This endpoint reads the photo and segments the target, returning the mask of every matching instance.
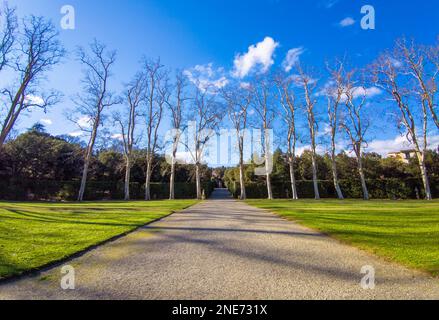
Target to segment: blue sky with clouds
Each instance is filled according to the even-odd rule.
[[[50,73],[46,86],[64,92],[64,101],[45,114],[36,112],[20,121],[18,128],[22,130],[39,121],[46,122],[48,131],[54,134],[74,133],[77,129],[65,119],[65,111],[73,107],[70,97],[78,92],[82,69],[73,59],[73,51],[77,45],[85,45],[96,38],[118,51],[118,60],[114,71],[113,86],[116,91],[137,71],[139,59],[144,55],[151,57],[160,57],[167,67],[191,70],[193,75],[198,71],[213,74],[214,80],[219,81],[235,76],[244,79],[256,69],[268,69],[283,65],[288,55],[291,62],[298,58],[304,63],[323,69],[325,60],[348,54],[354,66],[363,66],[369,63],[384,49],[391,47],[394,40],[401,36],[415,37],[420,43],[433,43],[439,32],[439,2],[435,0],[413,1],[381,0],[317,0],[313,1],[279,0],[183,0],[110,0],[9,0],[10,5],[17,6],[19,15],[35,14],[49,17],[59,26],[61,7],[67,4],[72,5],[76,12],[76,30],[60,30],[61,40],[71,54],[66,61]],[[377,146],[385,146],[396,141],[395,130],[391,130],[386,123],[378,123],[379,130],[375,130],[370,138],[376,140]],[[362,30],[360,23],[362,16],[360,10],[363,5],[373,5],[376,11],[376,30]]]

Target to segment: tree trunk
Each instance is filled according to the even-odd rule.
[[[15,113],[15,114],[9,114],[3,125],[0,135],[0,153],[3,146],[4,144],[16,121],[18,117],[19,113]]]
[[[266,181],[268,198],[269,200],[273,200],[273,195],[271,183],[271,176],[270,169],[271,171],[270,164],[269,160],[270,162],[269,156],[267,151],[265,153],[265,158],[266,176]],[[267,150],[269,149],[265,149]]]
[[[313,182],[315,197],[316,200],[320,200],[320,195],[318,185],[317,166],[316,162],[315,151],[313,151],[312,156],[312,168],[313,178]]]
[[[358,166],[359,174],[360,176],[363,193],[363,196],[364,200],[368,200],[370,199],[368,190],[364,173],[363,165],[361,156],[357,156]]]
[[[427,169],[425,163],[425,157],[423,153],[419,152],[417,152],[417,155],[420,169],[424,187],[426,198],[426,200],[432,200],[432,196],[430,187]]]
[[[3,146],[6,139],[6,136],[2,133],[0,136],[0,153],[2,152]]]
[[[290,177],[291,186],[292,192],[292,198],[293,200],[297,200],[299,199],[298,196],[296,182],[295,174],[294,161],[291,156],[289,161]]]
[[[336,161],[335,156],[333,156],[332,159],[332,169],[334,186],[339,200],[343,200],[344,198],[342,191],[340,187],[338,179],[338,175]]]
[[[267,172],[266,179],[267,188],[268,198],[269,200],[273,200],[273,196],[271,182],[271,175],[268,173]]]
[[[196,186],[197,200],[202,200],[201,180],[200,171],[200,164],[198,163],[196,163]]]
[[[152,160],[150,156],[148,156],[147,167],[146,173],[145,188],[145,199],[146,201],[150,201],[151,199],[151,195],[150,184],[152,172]]]
[[[175,160],[174,162],[175,156],[171,165],[170,185],[170,193],[169,200],[175,200]]]
[[[129,157],[127,157],[126,160],[126,171],[125,175],[124,194],[124,199],[125,201],[129,201],[130,199],[130,181],[131,163]]]
[[[81,184],[78,196],[78,201],[83,202],[86,185],[89,165],[97,135],[98,126],[99,122],[99,117],[95,123],[95,125],[94,125],[87,150],[86,156],[85,156],[83,172],[81,182]]]
[[[244,173],[244,166],[242,161],[241,159],[240,168],[240,187],[241,189],[240,200],[246,200],[247,197],[246,194],[245,180]]]
[[[266,133],[265,142],[265,162],[266,180],[268,199],[270,200],[274,200],[273,195],[271,182],[271,178],[272,164],[273,160],[272,160],[270,151],[271,151],[270,145],[267,138],[267,134]],[[267,129],[265,129],[265,132],[267,132]]]
[[[87,156],[84,163],[83,171],[80,188],[77,201],[82,202],[84,198],[84,195],[86,186],[88,171],[90,159],[90,157],[88,154]]]

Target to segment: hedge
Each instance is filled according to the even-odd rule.
[[[54,181],[32,180],[6,180],[0,179],[0,199],[4,200],[19,201],[26,201],[30,200],[37,201],[73,201],[77,199],[80,181]],[[107,200],[124,200],[124,186],[123,182],[102,182],[88,181],[86,187],[85,195],[84,199],[90,201]],[[175,199],[196,199],[196,183],[175,183]],[[169,183],[151,183],[151,198],[154,200],[163,200],[169,198]],[[144,184],[136,183],[131,183],[130,188],[131,200],[144,200]],[[214,189],[214,185],[211,181],[203,184],[206,197],[210,196]]]
[[[404,180],[396,179],[380,179],[376,180],[366,180],[370,197],[376,199],[389,199],[393,200],[400,199],[411,199],[424,198],[423,185],[421,179],[408,179]],[[360,181],[340,180],[340,186],[343,193],[346,198],[361,199],[363,195]],[[266,183],[248,183],[246,186],[246,193],[248,198],[252,199],[263,199],[268,197]],[[282,199],[291,198],[292,195],[290,182],[272,182],[273,197],[277,199]],[[302,199],[309,199],[314,198],[314,192],[313,181],[297,181],[298,196]],[[333,181],[319,181],[319,190],[321,198],[336,198],[336,193]],[[431,190],[434,198],[439,198],[439,179],[431,179],[430,184]],[[239,183],[227,186],[235,198],[238,198],[240,194],[240,188]]]

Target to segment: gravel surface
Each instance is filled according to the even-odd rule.
[[[55,267],[36,275],[0,284],[0,299],[220,299],[439,299],[439,280],[419,272],[407,269],[344,244],[265,211],[228,198],[227,190],[217,190],[212,199],[150,225],[121,239],[93,250],[64,264],[75,267],[75,290],[62,290],[60,286],[61,266]],[[365,290],[360,286],[362,266],[374,266],[376,274],[376,289]]]

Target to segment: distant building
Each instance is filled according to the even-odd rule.
[[[396,152],[392,152],[388,154],[388,158],[392,158],[397,159],[407,164],[411,161],[409,160],[416,158],[416,150],[411,149],[409,150],[403,150]]]

